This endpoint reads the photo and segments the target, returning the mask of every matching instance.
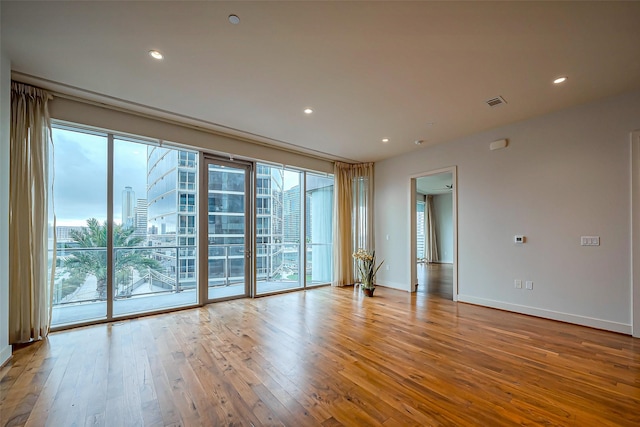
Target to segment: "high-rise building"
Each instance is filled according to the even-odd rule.
[[[75,242],[71,236],[73,231],[77,232],[81,232],[88,228],[85,226],[55,226],[56,238],[57,244]],[[50,226],[49,230],[53,230],[53,226]]]
[[[257,245],[256,264],[257,280],[268,280],[280,271],[284,262],[283,251],[283,222],[282,218],[283,208],[283,193],[282,189],[283,181],[282,170],[270,167],[266,165],[256,164],[256,241]]]
[[[285,220],[283,227],[284,241],[288,243],[299,243],[300,241],[301,206],[300,193],[300,185],[296,185],[291,188],[284,191],[283,198],[283,217]]]
[[[196,287],[196,227],[198,223],[197,200],[197,153],[161,147],[149,146],[148,151],[148,187],[147,236],[150,246],[158,246],[157,257],[167,268],[167,275],[177,275],[181,287]],[[299,184],[285,190],[285,177],[288,172],[283,169],[257,163],[256,168],[255,208],[256,212],[255,226],[256,246],[255,262],[258,281],[267,281],[297,269],[300,262],[300,253],[302,217],[301,188]],[[208,208],[207,229],[209,278],[209,285],[221,285],[244,279],[245,252],[237,248],[250,242],[245,242],[245,218],[250,212],[245,211],[244,176],[242,171],[210,164],[207,173],[208,178],[207,199]],[[319,188],[305,194],[308,199],[319,197]],[[311,224],[311,212],[306,212],[307,223]],[[313,232],[311,226],[305,233],[310,239]],[[328,231],[312,228],[321,236]],[[321,249],[317,248],[315,257],[321,258]],[[314,213],[320,222],[321,215],[319,211]]]
[[[148,204],[147,199],[137,199],[135,211],[135,230],[134,235],[144,237],[146,241],[147,232],[147,228],[148,220],[147,221]]]
[[[135,212],[136,204],[135,193],[131,186],[126,186],[122,192],[122,224],[125,229],[131,228],[135,226]]]
[[[181,288],[194,288],[196,284],[196,236],[197,214],[196,203],[197,153],[161,147],[149,146],[148,151],[147,175],[148,201],[147,218],[148,226],[151,231],[148,235],[150,245],[163,247],[156,251],[156,257],[165,267],[166,274],[174,277],[177,272],[178,284]]]

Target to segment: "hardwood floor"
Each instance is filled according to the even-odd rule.
[[[236,300],[168,314],[54,333],[45,341],[16,350],[10,363],[0,370],[0,425],[59,426],[101,425],[108,426],[214,426],[218,425],[357,426],[423,426],[440,425],[463,426],[542,425],[595,426],[640,426],[640,341],[627,336],[445,300],[441,297],[407,293],[379,287],[374,298],[364,298],[357,289],[329,287],[257,299]]]
[[[423,263],[417,264],[417,275],[418,283],[417,292],[427,294],[431,296],[438,296],[449,300],[453,299],[453,264]]]

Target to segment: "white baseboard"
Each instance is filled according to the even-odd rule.
[[[12,347],[11,345],[7,345],[6,347],[1,350],[0,351],[0,367],[2,367],[9,359],[12,355]]]
[[[407,289],[407,287],[405,283],[393,282],[388,281],[384,281],[376,284],[378,286],[386,287],[404,291],[410,291],[410,289]]]
[[[626,324],[600,319],[560,312],[504,302],[458,294],[458,301],[477,305],[500,309],[513,312],[554,320],[620,333],[630,335],[632,334],[632,328],[630,324]]]

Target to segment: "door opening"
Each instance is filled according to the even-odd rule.
[[[456,301],[458,292],[457,275],[457,199],[456,166],[424,173],[411,177],[410,193],[411,215],[411,282],[414,286],[412,291],[431,293]]]
[[[251,183],[252,179],[252,163],[234,162],[203,156],[204,172],[201,203],[201,247],[203,247],[201,261],[201,272],[206,284],[203,288],[203,300],[209,302],[250,296],[253,270],[253,241],[251,237],[252,211]]]

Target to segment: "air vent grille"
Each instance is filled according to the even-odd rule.
[[[485,101],[487,105],[493,108],[501,105],[506,104],[506,102],[504,98],[500,96],[498,96]]]

